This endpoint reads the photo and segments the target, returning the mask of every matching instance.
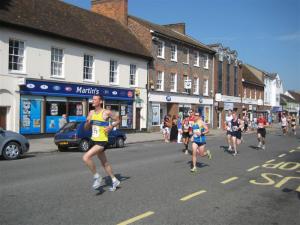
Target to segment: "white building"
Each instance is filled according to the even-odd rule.
[[[128,29],[116,22],[107,18],[77,7],[58,1],[37,0],[28,2],[15,0],[0,8],[0,127],[26,134],[55,133],[59,128],[59,120],[64,113],[68,114],[69,120],[84,120],[91,107],[90,100],[93,94],[100,94],[104,96],[104,107],[112,110],[119,114],[121,122],[120,128],[127,129],[146,129],[147,107],[147,67],[151,56],[146,49],[142,47]]]

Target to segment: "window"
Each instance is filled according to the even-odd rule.
[[[110,66],[109,81],[112,84],[117,84],[118,82],[118,74],[117,69],[118,71],[118,66],[117,61],[113,60],[110,60]]]
[[[210,68],[209,67],[209,60],[208,55],[204,55],[204,63],[203,67],[206,69]]]
[[[208,96],[208,79],[204,79],[203,82],[203,94],[204,96]]]
[[[22,41],[9,39],[9,70],[12,71],[24,72],[25,71],[24,64],[24,42]]]
[[[186,60],[182,63],[189,64],[189,52],[188,48],[183,48],[183,59]]]
[[[199,66],[199,53],[200,52],[196,51],[194,53],[194,66]]]
[[[183,75],[184,85],[185,88],[185,84],[188,79],[189,81],[188,75]],[[184,92],[187,93],[189,93],[189,89],[184,88]]]
[[[255,87],[254,94],[254,99],[257,99],[257,91]]]
[[[228,91],[226,93],[229,97],[230,93],[230,64],[227,64],[227,75],[226,79],[227,77],[226,82],[226,86],[227,86],[226,90]]]
[[[172,92],[176,92],[177,90],[177,75],[175,73],[171,73],[170,78],[170,91]]]
[[[136,65],[132,64],[130,66],[130,85],[135,86],[137,85],[136,78]]]
[[[156,42],[158,43],[157,56],[157,57],[162,58],[166,57],[165,56],[164,51],[165,46],[164,48],[164,43],[165,42],[161,41]]]
[[[238,96],[238,72],[237,74],[238,70],[237,72],[237,66],[235,66],[234,69],[234,96]]]
[[[199,92],[199,78],[198,77],[194,77],[193,90],[193,94],[197,94],[198,96]]]
[[[152,125],[160,125],[160,110],[161,112],[160,105],[158,104],[153,104],[152,107]]]
[[[251,100],[252,98],[252,96],[251,89],[249,89],[249,94]]]
[[[222,95],[222,68],[223,66],[222,61],[219,61],[218,66],[218,93],[221,93]]]
[[[244,88],[244,98],[247,98],[247,90],[248,89]]]
[[[177,62],[177,45],[173,44],[171,44],[171,61],[173,61]]]
[[[63,77],[63,49],[53,48],[51,48],[51,76],[62,77]]]
[[[159,71],[158,72],[157,76],[156,89],[162,91],[164,88],[164,76],[163,72]]]
[[[94,61],[94,57],[90,55],[86,55],[85,53],[84,58],[84,62],[83,75],[83,79],[86,80],[90,81],[94,81],[93,71]]]

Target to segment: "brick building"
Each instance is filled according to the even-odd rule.
[[[186,114],[190,108],[200,112],[204,115],[206,121],[212,126],[213,116],[213,85],[212,81],[213,67],[213,58],[215,51],[196,40],[188,36],[185,32],[185,23],[162,25],[155,24],[136,17],[128,15],[128,0],[94,0],[92,3],[92,11],[99,13],[116,20],[131,30],[136,36],[147,50],[151,52],[154,59],[149,65],[148,76],[148,128],[151,130],[157,130],[165,114],[176,115],[180,113]]]

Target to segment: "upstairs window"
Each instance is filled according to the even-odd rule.
[[[94,80],[93,71],[94,61],[94,57],[90,55],[86,55],[85,53],[84,58],[84,62],[83,75],[83,79],[88,81],[92,81]]]
[[[177,45],[173,44],[171,44],[171,61],[173,61],[177,62]]]
[[[165,52],[164,54],[165,50],[165,45],[163,41],[157,41],[158,44],[157,49],[157,57],[161,58],[165,58]]]
[[[199,66],[200,64],[200,58],[199,53],[200,52],[196,51],[194,53],[194,66]]]
[[[209,58],[207,54],[205,55],[204,56],[204,63],[203,67],[206,69],[209,69]]]
[[[113,60],[110,60],[110,65],[109,80],[110,84],[117,84],[118,82],[118,65],[117,61]]]
[[[137,85],[136,78],[136,65],[132,64],[130,66],[130,84],[131,86],[135,86]]]
[[[222,86],[223,84],[222,80],[222,76],[223,70],[222,72],[223,65],[222,61],[219,61],[218,66],[218,93],[222,94],[222,88],[223,90]]]
[[[203,94],[204,96],[208,96],[208,79],[204,79],[203,82]]]
[[[172,92],[176,92],[177,90],[177,75],[175,73],[171,73],[170,78],[170,91]]]
[[[183,61],[184,59],[183,63],[185,64],[189,64],[189,49],[187,48],[183,48]]]
[[[162,91],[164,90],[164,76],[163,72],[159,71],[158,71],[157,75],[156,88],[157,90]]]
[[[63,77],[63,58],[64,56],[63,49],[56,48],[52,47],[51,50],[51,76],[59,77]]]
[[[199,93],[199,78],[198,77],[194,77],[193,90],[193,94],[198,95]]]
[[[10,71],[25,72],[24,63],[24,49],[25,45],[23,41],[10,39],[9,42],[9,69]]]

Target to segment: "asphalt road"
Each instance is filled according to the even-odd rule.
[[[254,134],[245,136],[245,141],[240,147],[240,153],[236,158],[223,151],[224,137],[209,137],[207,147],[213,152],[213,159],[199,158],[198,171],[195,175],[190,173],[190,166],[191,156],[183,154],[181,145],[155,142],[130,145],[123,149],[111,149],[106,152],[116,175],[122,182],[121,187],[115,192],[109,192],[110,179],[106,177],[102,193],[91,190],[92,176],[81,160],[82,153],[74,151],[60,153],[30,154],[17,161],[8,161],[0,160],[0,225],[54,225],[58,224],[87,225],[128,223],[141,224],[156,224],[160,225],[169,224],[173,225],[177,224],[238,225],[244,224],[273,225],[290,225],[299,224],[300,218],[300,138],[292,136],[281,137],[277,132],[267,136],[267,150],[258,150],[254,147],[257,143]],[[100,173],[104,176],[104,172],[97,162]]]

